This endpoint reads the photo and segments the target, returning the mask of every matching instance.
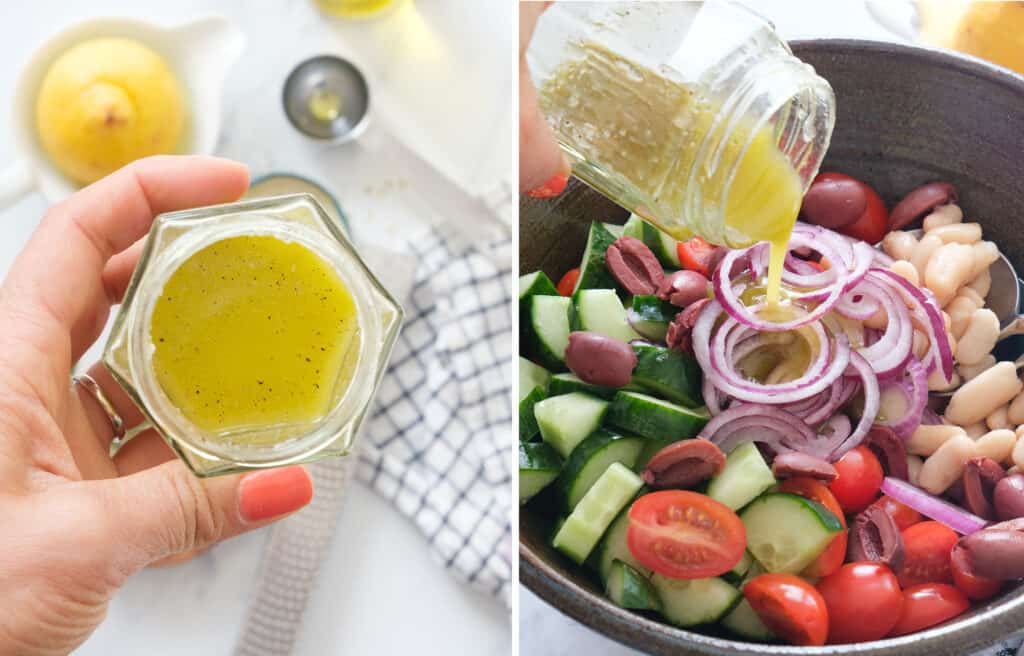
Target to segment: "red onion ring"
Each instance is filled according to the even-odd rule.
[[[895,390],[902,395],[906,403],[906,408],[902,416],[894,418],[888,417],[884,420],[876,420],[876,424],[890,427],[900,438],[908,439],[921,423],[923,414],[926,408],[928,399],[927,374],[926,369],[918,360],[912,360],[908,365],[904,379],[897,381],[887,381],[884,386],[889,390]]]

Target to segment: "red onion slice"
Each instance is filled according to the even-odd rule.
[[[952,379],[954,362],[941,311],[933,296],[924,292],[901,276],[888,270],[875,268],[870,272],[885,278],[896,285],[891,285],[899,290],[907,303],[913,306],[912,314],[920,320],[923,326],[927,331],[930,342],[929,354],[931,355],[931,364],[935,367],[940,367],[947,381]]]
[[[859,422],[853,431],[832,453],[830,458],[833,462],[865,440],[877,416],[880,404],[880,393],[877,379],[869,363],[856,352],[850,352],[850,366],[861,379],[864,401],[862,414]]]
[[[930,494],[905,481],[885,476],[880,490],[885,494],[926,516],[945,525],[961,534],[968,535],[982,529],[988,524],[986,520],[946,501]]]
[[[913,360],[908,364],[905,377],[897,381],[888,381],[882,385],[882,397],[897,398],[901,396],[904,408],[898,408],[887,409],[885,421],[876,419],[876,424],[887,426],[900,437],[908,439],[921,423],[922,415],[926,408],[928,399],[927,376],[927,370],[919,361]],[[893,409],[897,411],[896,416],[892,416]]]
[[[777,452],[792,451],[791,445],[811,442],[815,437],[814,432],[799,418],[783,410],[777,408],[752,404],[746,404],[739,407],[729,409],[712,418],[701,432],[700,436],[713,442],[726,453],[743,443],[753,441],[765,444]]]

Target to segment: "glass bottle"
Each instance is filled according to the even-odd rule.
[[[761,224],[795,219],[800,200],[818,170],[828,146],[835,118],[835,100],[831,88],[810,66],[797,59],[769,22],[742,6],[726,0],[702,2],[589,2],[557,3],[541,16],[527,56],[542,108],[573,168],[574,174],[621,205],[651,221],[680,240],[696,234],[712,242],[735,247],[788,234],[788,228]]]

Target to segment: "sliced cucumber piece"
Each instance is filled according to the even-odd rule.
[[[539,427],[535,415],[535,405],[549,396],[543,387],[537,386],[524,398],[520,401],[518,411],[519,419],[518,432],[520,441],[529,441],[539,433]]]
[[[639,610],[658,610],[662,607],[658,596],[648,579],[629,565],[618,560],[614,560],[606,584],[606,594],[614,603],[623,608]]]
[[[583,392],[609,400],[614,397],[617,390],[613,388],[606,387],[584,382],[572,373],[562,373],[552,376],[549,382],[549,394],[552,396],[577,392]]]
[[[643,470],[654,455],[663,448],[674,442],[675,440],[668,439],[648,438],[646,440],[645,445],[638,458],[635,469],[638,473]]]
[[[602,223],[606,230],[612,234],[616,239],[623,236],[624,232],[625,226],[621,224]]]
[[[550,370],[565,371],[564,355],[568,342],[573,309],[573,304],[571,298],[558,296],[538,296],[531,296],[526,303],[527,309],[525,319],[527,323],[523,340],[529,354],[539,361]]]
[[[555,450],[545,443],[525,443],[521,442],[519,446],[519,502],[523,504],[555,480],[560,472],[563,463],[561,458]]]
[[[629,236],[643,241],[644,222],[637,214],[631,214],[631,215],[623,227],[623,236]]]
[[[544,389],[548,388],[550,376],[549,372],[542,367],[522,357],[519,357],[519,400],[521,401],[537,387]]]
[[[626,564],[646,577],[650,576],[651,572],[638,562],[628,547],[627,536],[629,523],[628,514],[630,504],[627,504],[609,527],[598,548],[597,559],[597,568],[602,581],[607,581],[611,572],[612,564],[616,561],[620,561]]]
[[[553,545],[577,563],[583,564],[612,521],[642,486],[642,481],[638,476],[620,463],[614,463],[605,471],[577,505],[554,537]]]
[[[754,561],[753,557],[749,551],[745,550],[740,560],[734,568],[722,575],[723,579],[732,584],[736,585],[740,584],[744,580]]]
[[[644,394],[627,391],[618,391],[612,401],[608,413],[608,422],[625,431],[653,439],[676,441],[696,436],[708,421],[709,417],[705,408],[692,409]]]
[[[599,427],[609,405],[607,401],[581,392],[551,397],[537,403],[534,407],[534,412],[543,440],[550,445],[563,457],[568,457],[576,446]]]
[[[720,578],[714,577],[699,579],[673,579],[654,573],[650,580],[662,603],[662,613],[671,623],[681,627],[688,627],[717,621],[733,607],[740,595],[737,589]]]
[[[723,627],[741,637],[750,640],[764,642],[769,642],[775,640],[775,635],[768,629],[747,600],[743,599],[731,612],[722,619],[721,623]]]
[[[670,323],[679,309],[663,301],[652,295],[637,295],[632,298],[631,305],[633,316],[633,328],[639,333],[649,339],[664,341]]]
[[[843,530],[838,518],[819,503],[793,494],[783,493],[769,493],[761,496],[749,504],[740,515],[746,530],[749,552],[770,572],[798,573],[818,557],[831,541],[835,534]]]
[[[605,256],[607,249],[618,237],[607,228],[602,222],[592,221],[580,268],[580,275],[574,291],[599,288],[608,289],[616,289],[616,282],[606,266]]]
[[[642,337],[629,325],[624,307],[615,291],[611,289],[585,289],[578,292],[575,296],[576,316],[576,328],[579,330],[595,332],[626,343]]]
[[[735,511],[745,506],[770,487],[777,483],[770,469],[753,442],[747,442],[735,448],[728,454],[725,466],[721,472],[710,480],[706,492],[708,496],[722,503]]]
[[[681,265],[678,257],[677,240],[669,235],[661,231],[651,224],[640,219],[642,228],[642,240],[652,251],[663,265],[668,268],[678,269]]]
[[[564,509],[569,512],[576,506],[590,488],[611,464],[618,462],[631,469],[635,467],[637,459],[644,445],[644,439],[639,437],[626,436],[604,430],[597,430],[575,447],[566,461],[559,479],[560,492],[565,504]]]
[[[558,295],[557,287],[543,271],[536,271],[519,277],[519,299],[521,302],[534,295],[549,295],[554,296]]]
[[[637,357],[637,364],[632,375],[632,382],[654,393],[671,401],[692,407],[700,406],[703,402],[701,393],[702,375],[699,365],[692,356],[660,346],[643,344],[634,344],[633,349]]]

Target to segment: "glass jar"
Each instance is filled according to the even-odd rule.
[[[338,17],[351,19],[374,18],[394,8],[406,0],[315,0],[318,7],[324,12]]]
[[[798,203],[817,172],[829,144],[835,116],[835,99],[829,84],[795,56],[766,20],[734,2],[718,0],[703,2],[591,2],[557,3],[542,15],[526,56],[543,110],[572,166],[574,174],[624,207],[639,214],[681,240],[695,233],[714,243],[737,247],[749,244],[756,231],[746,229],[744,214],[780,204],[775,196],[782,183],[792,182],[787,207]],[[766,176],[778,162],[782,170]]]
[[[198,476],[208,476],[311,461],[348,453],[388,362],[404,311],[363,262],[342,228],[309,194],[295,194],[163,214],[156,218],[105,348],[103,362],[143,412],[149,423]],[[223,427],[207,419],[215,414],[191,410],[191,386],[184,397],[163,366],[168,362],[197,364],[195,395],[247,412],[247,420]],[[285,386],[273,398],[282,411],[270,414],[258,396],[285,368],[301,363],[317,366],[314,386],[317,396],[305,401],[297,386]],[[260,253],[253,249],[251,259],[229,259],[238,245],[273,245],[279,267],[273,284],[294,285],[289,291],[268,291],[266,265],[257,271]],[[325,290],[332,284],[344,300],[314,315],[304,310],[313,290],[326,302],[334,302]],[[171,299],[171,290],[188,289],[178,285],[177,272],[201,272],[188,298]],[[268,315],[266,326],[230,324],[242,314],[223,308],[239,308]],[[193,340],[197,354],[192,362],[178,350],[168,356],[162,341],[177,342],[176,329],[183,343]],[[201,378],[208,374],[232,382],[200,393]],[[269,380],[251,380],[248,375],[278,358]],[[278,320],[258,304],[284,298]],[[339,316],[343,304],[350,324],[340,319],[316,326],[317,316]],[[212,326],[221,340],[202,338],[196,326]],[[311,413],[292,412],[288,403],[315,408]],[[221,317],[220,328],[234,332],[218,333],[209,316]],[[315,284],[299,278],[307,270],[316,272]],[[314,327],[324,341],[308,343]],[[346,324],[344,348],[335,337]],[[236,381],[245,372],[244,386]],[[239,367],[237,375],[227,369]]]

